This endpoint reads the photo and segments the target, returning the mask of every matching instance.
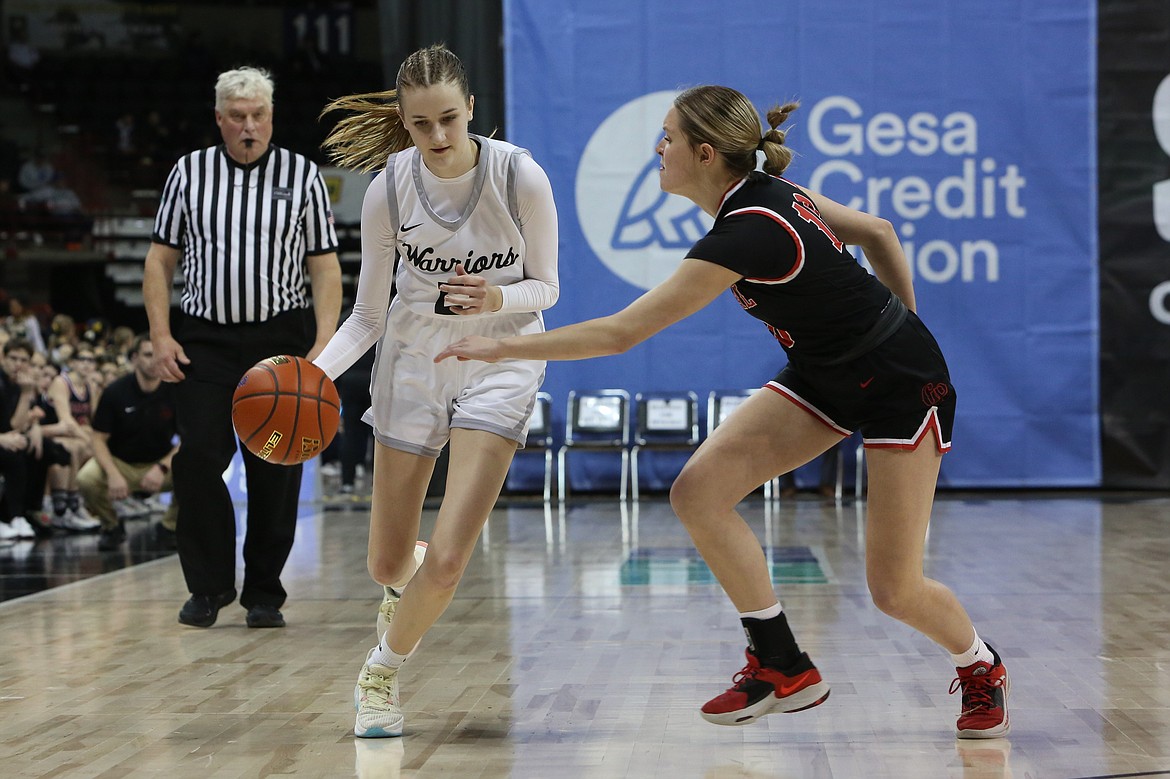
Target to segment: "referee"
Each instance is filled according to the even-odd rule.
[[[190,598],[179,612],[179,622],[199,628],[213,625],[219,609],[236,599],[236,530],[234,506],[222,476],[238,446],[230,418],[232,394],[242,374],[261,359],[278,354],[317,356],[336,329],[341,301],[340,267],[327,191],[317,166],[305,157],[270,144],[273,128],[273,82],[266,71],[244,67],[219,74],[215,87],[215,115],[224,143],[180,157],[167,178],[145,264],[143,291],[160,378],[177,383],[176,400],[181,449],[174,459],[173,480],[178,503],[184,508],[175,539]],[[240,600],[249,627],[284,627],[281,609],[287,595],[279,579],[294,540],[302,468],[266,463],[241,448],[247,483],[247,531],[243,546],[244,574]],[[172,326],[170,310],[172,283],[177,266],[185,277],[179,312]]]

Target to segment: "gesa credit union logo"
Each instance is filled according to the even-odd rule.
[[[654,149],[662,136],[662,122],[678,92],[663,91],[643,95],[621,106],[601,123],[589,140],[579,161],[575,190],[578,220],[590,248],[611,272],[636,287],[648,290],[671,275],[691,246],[708,231],[714,221],[687,199],[663,193],[659,186],[659,158]]]

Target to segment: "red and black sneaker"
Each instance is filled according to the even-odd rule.
[[[994,663],[979,662],[963,668],[957,668],[957,676],[951,683],[950,694],[962,690],[962,710],[956,725],[957,738],[966,739],[985,739],[1005,736],[1010,730],[1007,701],[1010,684],[1007,672],[999,656],[992,650]]]
[[[806,653],[802,653],[797,663],[783,670],[763,666],[749,648],[745,653],[748,664],[733,677],[733,686],[704,705],[701,710],[701,716],[708,721],[720,725],[744,725],[772,712],[790,713],[814,707],[825,701],[831,692]]]

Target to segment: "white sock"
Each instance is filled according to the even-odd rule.
[[[979,637],[976,631],[972,628],[975,633],[974,639],[971,645],[965,652],[958,654],[951,654],[952,661],[957,668],[964,668],[972,665],[978,662],[984,662],[990,665],[994,663],[994,655],[990,649]]]
[[[370,657],[368,662],[381,665],[394,669],[401,667],[417,648],[417,644],[407,654],[400,654],[393,651],[388,645],[387,637],[388,631],[382,637],[377,648]]]
[[[782,612],[782,606],[778,600],[775,605],[759,611],[743,612],[739,613],[740,619],[746,619],[767,620],[779,616]]]

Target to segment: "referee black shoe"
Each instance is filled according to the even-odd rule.
[[[193,594],[180,610],[178,618],[179,622],[186,625],[198,627],[210,627],[216,622],[218,611],[223,607],[231,603],[236,597],[236,590],[228,590],[215,595],[207,595]]]
[[[246,623],[249,628],[283,628],[286,624],[282,614],[276,607],[264,604],[257,604],[248,609],[246,617]]]

